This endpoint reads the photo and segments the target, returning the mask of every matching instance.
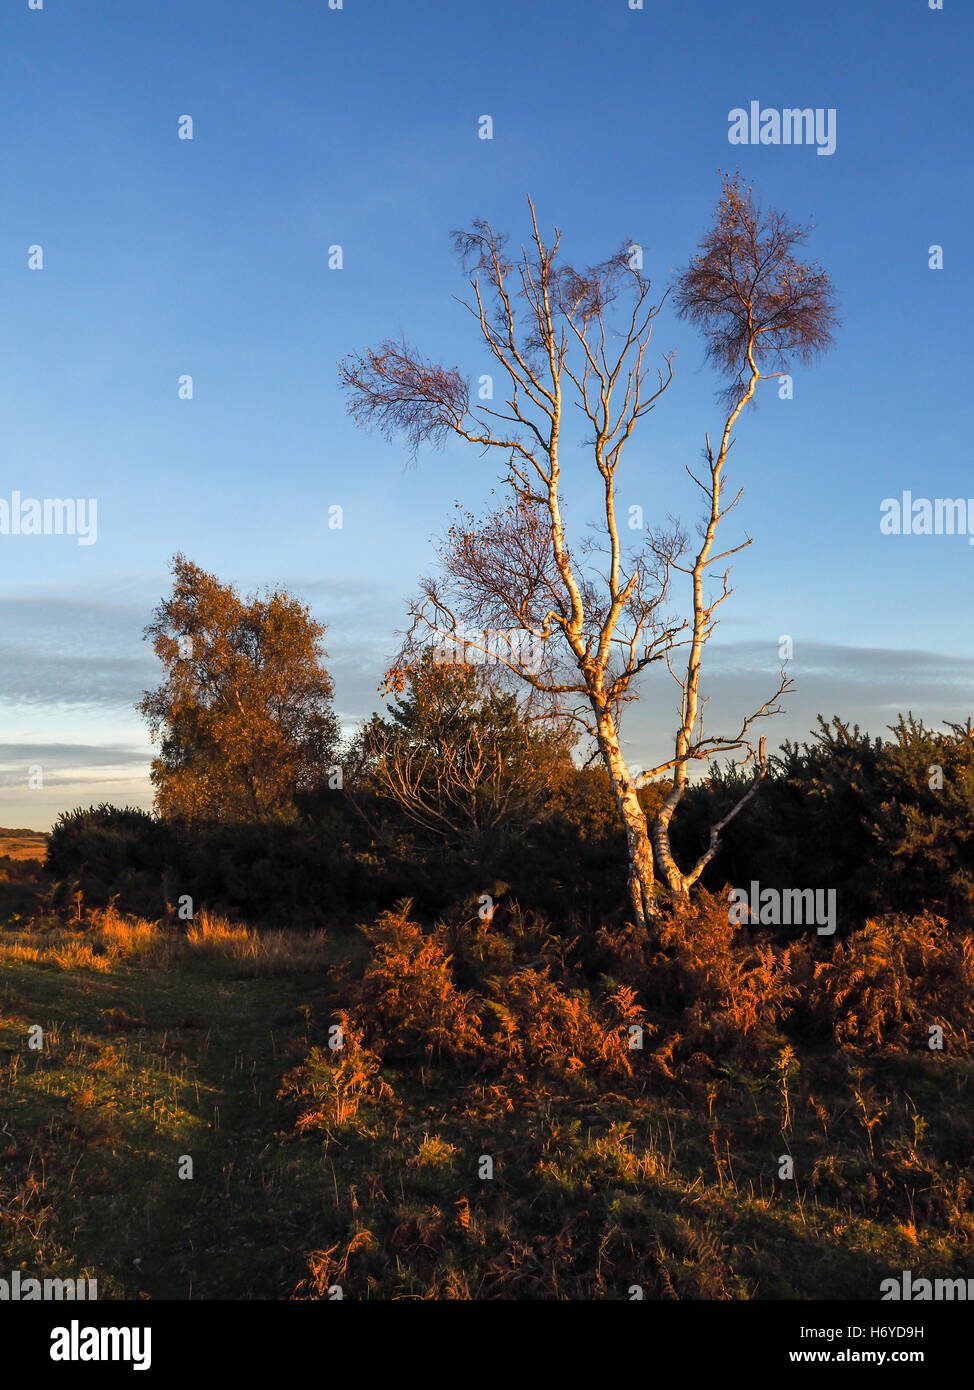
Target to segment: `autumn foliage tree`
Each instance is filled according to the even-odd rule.
[[[580,270],[559,260],[560,232],[544,242],[530,200],[532,245],[511,256],[505,238],[483,219],[454,238],[472,286],[467,308],[506,385],[506,399],[497,409],[472,399],[468,378],[426,358],[406,341],[387,341],[364,355],[346,357],[339,371],[357,422],[405,439],[411,450],[453,437],[502,459],[506,500],[482,518],[463,514],[441,548],[439,574],[423,581],[399,664],[406,667],[425,643],[476,642],[553,710],[566,711],[593,740],[610,778],[628,844],[630,902],[635,922],[643,926],[657,913],[656,866],[672,899],[682,905],[719,843],[721,829],[753,792],[753,785],[712,833],[708,849],[684,871],[670,848],[669,827],[693,765],[739,749],[760,779],[764,753],[750,738],[754,721],[774,713],[789,683],[782,673],[775,693],[724,734],[703,730],[702,652],[730,590],[725,562],[750,541],[720,548],[716,531],[741,495],[725,496],[725,468],[736,422],[764,377],[781,371],[790,354],[805,359],[829,343],[834,317],[828,275],[794,255],[807,234],[776,212],[763,212],[737,177],[728,177],[710,230],[674,287],[676,305],[706,336],[709,355],[725,379],[723,426],[713,445],[707,434],[703,468],[690,473],[705,497],[699,544],[693,546],[679,525],[646,530],[635,544],[625,545],[616,508],[624,449],[673,381],[673,353],[651,367],[647,350],[666,295],[655,300],[635,248],[624,246],[604,262]],[[622,758],[619,713],[637,695],[641,673],[664,661],[680,687],[680,711],[672,755],[635,777]],[[575,418],[582,418],[602,502],[587,538],[573,539],[566,519],[563,453]],[[673,781],[650,832],[637,793],[642,782],[659,777]],[[675,589],[682,576],[689,586],[688,612],[674,614]]]
[[[312,618],[307,608],[282,590],[243,598],[234,586],[224,584],[179,554],[172,559],[173,593],[158,606],[145,633],[166,671],[158,689],[145,692],[138,706],[161,745],[151,770],[159,813],[175,818],[232,822],[291,813],[296,793],[325,784],[340,729],[332,707],[333,684],[322,664],[324,625]]]

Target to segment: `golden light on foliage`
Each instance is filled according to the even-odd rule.
[[[282,590],[243,600],[233,585],[224,584],[179,554],[172,561],[173,591],[158,607],[146,633],[166,672],[158,689],[144,694],[139,707],[162,746],[151,768],[158,811],[167,816],[195,820],[239,821],[292,811],[296,794],[324,784],[337,741],[339,724],[331,706],[333,683],[322,665],[324,625],[312,618],[308,609]]]

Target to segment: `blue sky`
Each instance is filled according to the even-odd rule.
[[[970,344],[972,172],[969,65],[974,15],[960,0],[861,0],[789,6],[758,0],[743,11],[717,0],[628,8],[628,0],[507,0],[486,4],[303,0],[45,1],[41,11],[10,0],[0,20],[5,110],[0,225],[4,310],[0,346],[0,496],[98,498],[98,543],[81,547],[72,536],[0,535],[0,824],[47,827],[60,809],[105,799],[149,806],[149,738],[132,705],[157,672],[141,630],[168,585],[168,558],[177,550],[246,590],[283,583],[324,619],[339,712],[348,727],[382,703],[375,689],[415,586],[458,499],[477,510],[495,482],[495,464],[453,446],[408,466],[403,449],[355,429],[337,387],[337,359],[399,333],[475,378],[489,368],[467,316],[451,297],[465,290],[448,234],[481,214],[522,241],[530,191],[544,230],[561,227],[566,258],[590,263],[634,239],[661,291],[693,252],[719,193],[719,170],[738,165],[764,200],[815,226],[808,251],[832,273],[843,321],[834,350],[811,369],[795,369],[793,401],[765,383],[760,408],[740,421],[731,478],[745,489],[737,519],[756,542],[740,558],[711,660],[715,714],[730,717],[773,688],[779,635],[793,636],[795,692],[768,737],[805,737],[819,711],[855,720],[876,733],[907,707],[936,724],[972,713],[974,550],[963,536],[881,536],[879,503],[888,496],[972,497]],[[721,421],[699,339],[664,309],[653,346],[677,352],[675,384],[630,447],[621,496],[653,517],[697,517],[683,470]],[[729,145],[729,111],[760,106],[835,108],[837,147]],[[662,752],[675,697],[654,682],[624,728],[631,761],[647,763]],[[570,520],[584,524],[589,484],[582,450],[565,466]],[[944,269],[928,268],[930,245],[943,245]],[[181,375],[192,374],[194,399],[177,398]],[[344,529],[328,529],[328,508],[343,507]],[[481,115],[493,117],[493,140],[477,138]],[[193,140],[178,139],[180,116],[193,117]],[[43,270],[28,269],[30,246],[43,247]],[[331,245],[343,246],[343,269],[328,269]],[[27,788],[32,765],[43,768],[43,788]]]

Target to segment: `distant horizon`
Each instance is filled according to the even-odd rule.
[[[890,679],[897,665],[909,658],[916,668],[912,677],[915,689],[923,687],[923,672],[941,687],[953,676],[958,686],[966,689],[974,678],[974,662],[947,658],[920,651],[842,648],[821,644],[801,644],[805,668],[813,670],[815,691],[836,691],[838,664],[843,656],[856,658],[841,675],[841,683],[851,693],[866,680]],[[872,707],[872,724],[834,703],[812,710],[812,702],[802,699],[800,687],[794,693],[794,700],[807,714],[807,727],[801,727],[802,716],[786,705],[781,715],[767,721],[764,728],[770,754],[777,754],[785,743],[813,743],[819,714],[830,724],[834,716],[871,737],[888,738],[900,715],[912,715],[934,731],[974,716],[974,703],[958,699],[954,713],[948,708],[937,718],[920,706],[891,704]],[[75,785],[87,789],[83,796],[58,798],[56,781],[50,786],[52,810],[42,824],[11,824],[7,828],[48,834],[59,814],[102,802],[152,811],[154,791],[148,775],[149,762],[156,752],[143,725],[146,752],[140,756],[133,745],[106,743],[99,748],[106,760],[99,770],[108,771],[114,766],[145,769],[144,775],[86,780]],[[765,644],[751,643],[724,644],[714,641],[709,649],[710,671],[727,678],[736,675],[734,696],[725,700],[728,706],[739,707],[765,686],[768,676],[755,674],[754,661],[765,650]],[[88,746],[25,744],[19,747],[25,761],[61,757],[66,761]],[[669,744],[663,702],[656,709],[657,737],[640,746],[646,750],[644,762],[661,757]],[[0,821],[9,821],[8,807],[20,804],[30,808],[49,798],[47,786],[43,791],[25,792],[19,801],[4,791],[0,796]],[[361,719],[342,719],[344,739],[357,728]],[[376,697],[375,708],[382,712],[393,697]],[[935,696],[928,690],[925,708],[931,707]],[[872,669],[862,670],[867,657],[874,659]],[[698,781],[707,774],[699,770],[690,780]],[[324,664],[334,674],[337,663],[329,661]],[[0,759],[10,751],[0,744]],[[623,734],[628,733],[624,715]]]

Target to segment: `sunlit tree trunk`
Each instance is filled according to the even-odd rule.
[[[412,627],[387,679],[393,689],[429,641],[479,647],[526,688],[529,698],[575,720],[598,747],[627,838],[629,898],[635,923],[645,926],[657,913],[654,873],[659,868],[674,903],[685,904],[692,886],[717,850],[724,821],[711,829],[711,846],[685,874],[670,848],[669,828],[694,762],[744,749],[750,762],[759,759],[746,734],[754,720],[777,712],[776,700],[790,685],[783,675],[776,695],[743,720],[738,734],[703,736],[700,688],[701,653],[715,626],[714,612],[730,593],[727,570],[717,598],[706,597],[707,568],[744,548],[750,541],[713,554],[717,523],[737,504],[721,502],[722,473],[736,419],[753,394],[765,360],[778,370],[788,349],[806,359],[829,342],[833,319],[828,275],[790,254],[806,235],[775,212],[764,214],[735,178],[727,178],[713,227],[674,289],[680,312],[704,328],[710,356],[732,377],[730,413],[716,457],[707,446],[710,480],[694,479],[709,499],[702,544],[694,562],[681,563],[688,542],[679,525],[621,533],[616,514],[621,456],[636,427],[657,405],[673,379],[672,352],[654,370],[644,362],[655,320],[667,295],[653,305],[639,247],[625,245],[607,260],[583,270],[558,262],[560,234],[543,243],[530,199],[533,248],[509,257],[505,238],[480,218],[454,242],[471,277],[472,300],[466,305],[503,380],[506,394],[495,408],[472,400],[468,378],[423,357],[406,342],[389,341],[341,364],[354,418],[417,446],[453,436],[504,459],[504,500],[482,519],[463,514],[440,551],[441,575],[422,580],[422,596],[411,604]],[[642,781],[673,776],[673,786],[650,831],[619,744],[619,709],[636,694],[642,672],[662,660],[682,687],[682,706],[673,755],[642,774]],[[601,492],[595,540],[567,536],[558,441],[573,420],[581,421]],[[684,620],[666,613],[674,572],[691,578],[692,615]],[[517,639],[527,635],[540,656],[527,663]],[[509,644],[497,653],[487,639],[492,628]],[[625,296],[632,304],[617,317],[608,311]],[[690,648],[682,676],[678,649]]]
[[[645,814],[640,804],[637,789],[622,757],[614,720],[610,711],[604,710],[597,715],[598,741],[603,762],[610,775],[613,795],[626,833],[628,865],[628,895],[635,925],[646,929],[658,912],[655,891],[653,852]]]

